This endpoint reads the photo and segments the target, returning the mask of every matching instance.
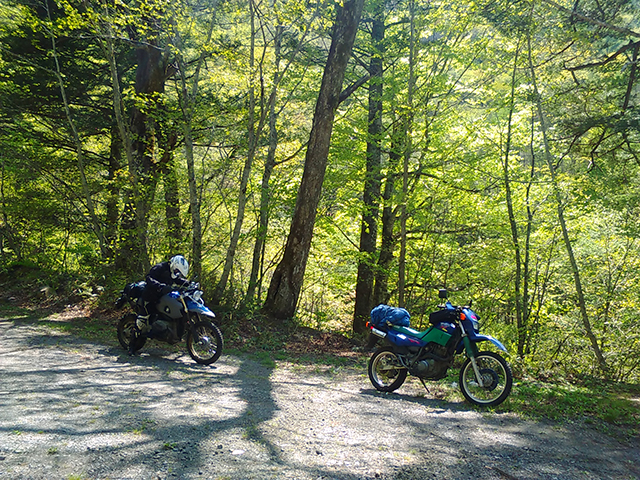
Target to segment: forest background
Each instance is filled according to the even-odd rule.
[[[0,271],[4,287],[29,278],[24,288],[87,292],[109,305],[126,282],[140,280],[153,263],[183,252],[212,306],[256,322],[284,321],[351,336],[364,333],[369,310],[381,302],[408,308],[415,328],[424,328],[438,303],[438,288],[447,287],[454,303],[470,303],[480,315],[483,329],[506,343],[517,371],[539,376],[596,377],[637,383],[640,373],[640,282],[639,175],[640,171],[638,57],[640,30],[638,0],[504,1],[349,0],[344,2],[287,0],[140,0],[0,0]]]

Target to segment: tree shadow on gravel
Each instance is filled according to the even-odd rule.
[[[329,474],[320,468],[296,464],[288,460],[282,448],[263,433],[263,426],[279,413],[270,378],[274,367],[246,358],[224,356],[211,367],[198,365],[184,352],[169,352],[152,344],[145,348],[140,356],[130,357],[121,348],[88,342],[59,330],[49,331],[33,322],[0,319],[0,366],[3,382],[0,406],[0,479],[6,471],[12,480],[50,478],[67,478],[74,477],[135,479],[144,478],[228,478],[233,479],[294,478],[297,471],[306,478],[321,478]],[[332,470],[332,478],[355,479],[351,474],[338,475]]]

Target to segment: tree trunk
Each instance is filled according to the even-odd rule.
[[[337,7],[337,14],[333,30],[331,45],[324,72],[316,107],[305,160],[305,166],[297,197],[295,209],[283,257],[273,273],[264,307],[265,313],[279,319],[286,319],[294,316],[302,285],[310,248],[317,209],[325,173],[335,113],[338,104],[346,67],[350,57],[363,5],[363,0],[347,0],[342,7]]]
[[[366,329],[366,325],[370,312],[375,305],[373,296],[377,243],[377,236],[381,183],[380,175],[381,167],[381,138],[383,130],[382,119],[383,104],[382,100],[383,86],[383,43],[385,30],[383,14],[384,0],[377,0],[374,5],[371,36],[373,46],[370,63],[368,130],[367,152],[363,199],[363,210],[359,250],[360,256],[356,286],[356,291],[353,322],[352,328],[355,333],[363,333]]]
[[[135,90],[140,99],[149,103],[143,111],[137,107],[133,108],[129,129],[124,121],[123,104],[112,39],[112,30],[107,22],[103,26],[106,34],[102,45],[110,66],[114,96],[114,108],[118,127],[127,158],[130,182],[122,218],[120,233],[120,245],[116,259],[116,267],[132,274],[142,275],[151,268],[147,247],[147,218],[155,193],[159,173],[153,157],[158,154],[155,147],[157,138],[157,123],[153,115],[145,113],[153,109],[156,97],[164,93],[164,86],[168,73],[168,59],[164,51],[152,44],[142,44],[136,49],[137,62]]]
[[[585,333],[590,342],[599,366],[602,371],[606,373],[608,369],[607,364],[599,345],[596,337],[593,332],[586,308],[586,302],[582,287],[580,272],[575,257],[564,215],[564,208],[561,190],[557,180],[556,173],[548,138],[548,128],[542,106],[542,98],[539,92],[537,85],[531,50],[531,38],[528,36],[529,66],[531,74],[535,100],[543,138],[545,157],[551,176],[552,187],[557,204],[558,219],[560,224],[564,242],[573,275],[580,315]]]
[[[168,247],[168,252],[170,256],[180,253],[180,246],[182,242],[182,225],[180,213],[180,200],[179,185],[177,176],[175,163],[173,159],[172,151],[177,140],[177,135],[172,134],[169,140],[168,149],[164,151],[162,162],[162,176],[164,188],[165,208],[165,214],[167,225]]]
[[[163,95],[167,71],[168,63],[163,51],[155,45],[145,45],[136,48],[137,64],[135,87],[136,94],[146,103],[146,109],[134,108],[131,123],[132,141],[132,149],[134,156],[134,166],[137,170],[139,179],[135,210],[138,244],[129,246],[136,255],[139,263],[145,273],[150,267],[147,242],[148,214],[151,208],[155,194],[159,173],[155,162],[158,152],[156,148],[158,136],[158,124],[153,114],[146,113],[155,111],[157,97]]]
[[[13,253],[18,261],[23,259],[20,245],[15,241],[13,231],[9,223],[9,218],[6,212],[6,203],[4,187],[5,183],[5,158],[2,156],[2,166],[0,176],[0,212],[3,214],[0,222],[0,259],[5,264],[4,256],[5,254],[4,247],[6,239],[6,244]]]

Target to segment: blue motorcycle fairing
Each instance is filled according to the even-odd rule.
[[[185,298],[185,303],[187,307],[188,311],[197,313],[201,315],[207,316],[215,319],[215,314],[208,308],[204,305],[201,304],[194,301],[189,298]]]

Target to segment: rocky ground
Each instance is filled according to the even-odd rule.
[[[225,355],[211,367],[198,366],[185,354],[171,353],[150,343],[140,356],[130,357],[119,347],[95,344],[44,327],[28,319],[0,319],[0,479],[261,479],[600,479],[640,479],[640,441],[619,441],[584,426],[525,420],[513,414],[478,412],[463,403],[444,403],[425,393],[419,382],[410,381],[394,394],[381,394],[372,389],[363,366],[347,368],[262,363],[250,357]]]

